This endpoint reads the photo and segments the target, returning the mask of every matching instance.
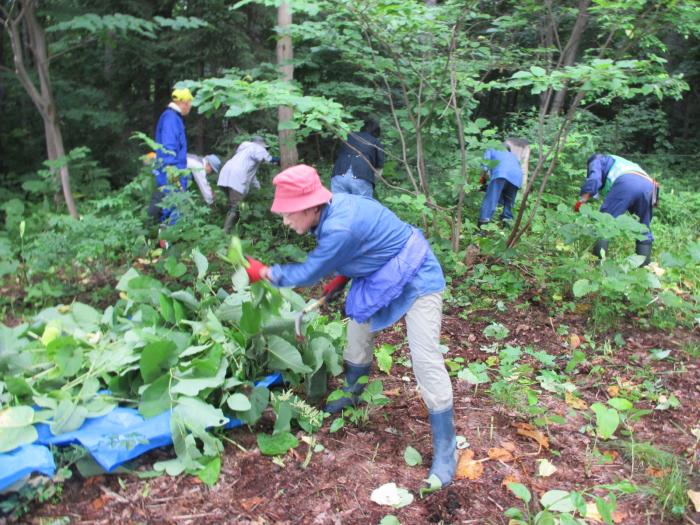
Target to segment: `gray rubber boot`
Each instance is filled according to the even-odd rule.
[[[645,266],[649,264],[651,260],[652,245],[652,241],[636,241],[636,254],[639,255],[645,256],[645,260],[643,262],[640,266],[641,267]]]
[[[437,413],[430,413],[429,418],[432,432],[433,448],[433,454],[432,465],[429,472],[429,476],[434,475],[438,477],[444,487],[450,484],[453,480],[455,473],[457,464],[456,443],[456,434],[454,424],[454,411],[452,406],[448,409]]]
[[[230,210],[227,215],[225,221],[224,225],[224,229],[225,233],[229,233],[233,225],[238,222],[239,214],[237,210]]]
[[[369,376],[370,368],[370,364],[366,365],[354,365],[345,361],[345,378],[347,385],[341,389],[349,395],[347,395],[338,399],[328,402],[324,408],[325,411],[332,414],[342,411],[345,407],[358,404],[359,396],[363,392],[366,385],[365,383],[358,384],[358,380],[363,376]]]
[[[607,239],[600,239],[596,241],[593,247],[592,252],[597,258],[602,258],[602,251],[604,250],[607,255],[609,242]]]

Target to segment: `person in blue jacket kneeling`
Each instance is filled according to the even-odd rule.
[[[271,210],[281,216],[285,224],[299,234],[313,232],[318,244],[303,263],[267,266],[250,258],[248,272],[251,283],[265,278],[278,287],[312,286],[326,276],[338,274],[324,289],[324,295],[337,294],[351,278],[352,284],[346,300],[346,312],[349,317],[347,346],[344,351],[346,387],[347,396],[328,403],[324,410],[333,414],[357,402],[365,386],[357,380],[369,375],[373,354],[373,339],[376,332],[397,322],[405,316],[412,364],[421,395],[427,406],[432,432],[433,460],[429,476],[436,475],[444,487],[453,481],[456,467],[456,437],[454,424],[452,387],[439,344],[442,316],[442,294],[445,284],[442,270],[427,241],[419,230],[399,219],[394,213],[371,198],[345,193],[332,193],[323,186],[315,169],[305,165],[297,165],[284,170],[273,179],[275,194]]]
[[[628,211],[637,216],[640,222],[648,228],[646,239],[636,242],[636,253],[645,257],[643,266],[648,264],[651,259],[652,244],[654,239],[650,226],[653,214],[653,209],[658,203],[658,183],[651,177],[637,164],[615,155],[605,155],[597,153],[590,156],[587,162],[587,177],[580,191],[580,197],[574,207],[574,211],[578,212],[581,206],[592,198],[596,198],[608,181],[611,187],[601,206],[600,211],[617,217]],[[605,239],[601,239],[596,242],[593,251],[599,258],[603,250],[607,251],[609,242]]]

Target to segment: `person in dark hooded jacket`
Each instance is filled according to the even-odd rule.
[[[376,175],[380,175],[384,165],[384,150],[379,138],[381,131],[378,122],[371,120],[366,120],[360,132],[351,133],[341,146],[338,152],[333,169],[331,181],[331,189],[333,193],[348,193],[370,197],[373,197],[373,193]]]

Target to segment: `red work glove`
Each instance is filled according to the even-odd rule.
[[[327,283],[323,288],[323,295],[328,297],[329,299],[333,299],[337,297],[342,291],[350,279],[344,276],[339,275]]]
[[[260,273],[263,269],[267,269],[266,265],[259,261],[250,257],[246,256],[249,266],[246,270],[251,284],[260,281],[262,278]]]
[[[580,200],[576,202],[573,209],[574,209],[574,211],[578,213],[579,212],[581,207],[584,203],[584,201]]]
[[[480,177],[479,182],[480,185],[485,185],[487,181],[486,178],[486,177],[483,173]]]

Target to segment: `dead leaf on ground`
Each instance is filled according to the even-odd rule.
[[[604,523],[604,519],[599,513],[595,502],[591,501],[586,503],[586,511],[585,520],[597,523]],[[628,514],[621,511],[613,511],[611,514],[614,523],[616,524],[623,523]]]
[[[700,491],[689,490],[688,489],[687,494],[689,498],[693,504],[696,512],[700,512]]]
[[[549,447],[549,440],[541,431],[536,429],[531,425],[527,423],[514,423],[518,434],[528,437],[534,440],[543,448],[548,449]]]
[[[476,461],[473,459],[474,455],[474,451],[466,449],[460,456],[457,467],[456,478],[459,479],[464,479],[475,480],[480,478],[484,471],[484,467],[482,461]]]
[[[648,476],[657,478],[661,478],[665,476],[671,472],[671,468],[658,469],[653,467],[649,467],[645,470],[645,474]]]
[[[571,334],[569,337],[569,345],[571,349],[575,349],[579,347],[581,345],[581,341],[580,337],[576,334]]]
[[[619,386],[615,385],[613,385],[606,388],[608,394],[611,398],[615,397],[618,397],[620,390]]]
[[[107,502],[109,498],[106,494],[102,494],[102,495],[96,498],[91,501],[90,506],[93,510],[97,511],[103,508]]]
[[[384,395],[391,397],[396,397],[400,395],[400,389],[399,387],[392,389],[383,391]]]
[[[515,452],[516,450],[516,444],[510,441],[503,441],[505,442],[501,442],[501,447],[509,451],[510,452]]]
[[[265,501],[262,497],[255,496],[255,497],[241,499],[240,502],[241,506],[246,512],[250,512],[253,508],[259,505]]]
[[[538,475],[541,477],[549,477],[557,471],[557,467],[550,462],[549,460],[545,459],[539,459],[538,462]]]
[[[510,474],[506,476],[505,476],[501,484],[501,485],[507,489],[509,487],[507,487],[509,483],[520,483],[520,480],[521,481],[519,476],[515,474]]]
[[[566,404],[575,409],[584,410],[588,408],[587,403],[583,400],[577,397],[572,393],[567,391],[565,394],[565,400]]]
[[[495,447],[488,450],[488,455],[490,459],[497,460],[504,462],[508,462],[513,460],[513,456],[510,451],[509,451],[504,448]]]

